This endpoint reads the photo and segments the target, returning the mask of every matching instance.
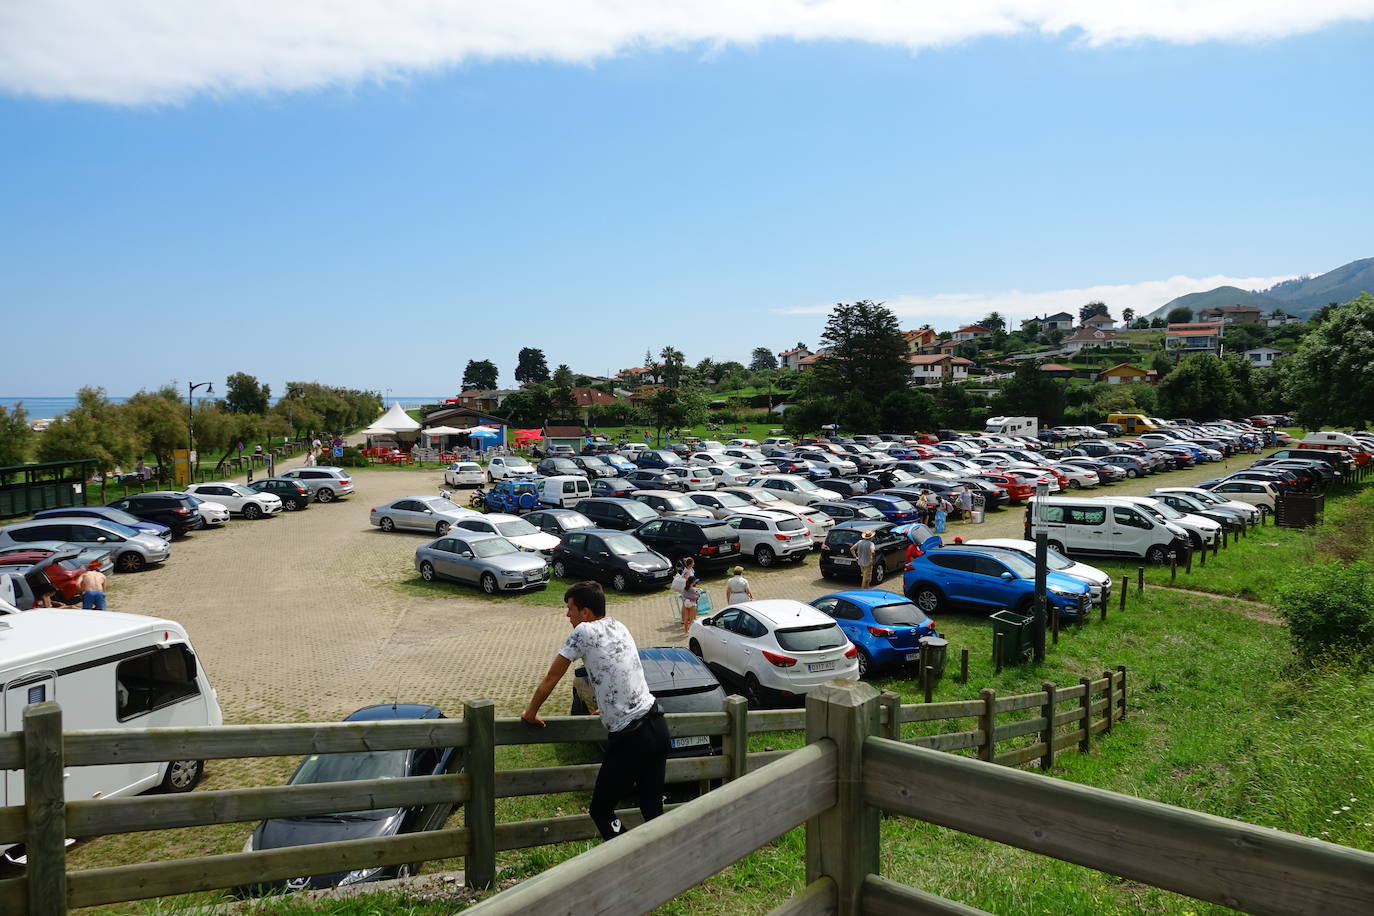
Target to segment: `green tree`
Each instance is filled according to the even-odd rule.
[[[659,355],[662,360],[662,372],[663,384],[673,387],[678,387],[682,385],[685,366],[685,355],[679,350],[669,345],[662,348]]]
[[[1288,400],[1297,407],[1300,420],[1305,428],[1314,430],[1334,425],[1364,428],[1374,417],[1374,295],[1362,294],[1332,311],[1327,319],[1310,330],[1285,366]]]
[[[59,418],[39,436],[37,451],[38,461],[56,461],[95,458],[100,464],[101,471],[133,465],[136,453],[136,443],[120,407],[111,403],[102,388],[86,387],[77,392],[77,406]]]
[[[556,387],[570,388],[575,386],[575,375],[567,364],[561,364],[557,366],[552,375],[551,384]]]
[[[1039,321],[1032,319],[1024,324],[1021,328],[1020,332],[1027,340],[1034,340],[1041,334],[1041,325]]]
[[[516,368],[514,374],[516,381],[523,384],[534,384],[549,381],[550,374],[545,355],[541,349],[526,347],[520,349]]]
[[[1109,309],[1105,303],[1099,301],[1095,301],[1086,304],[1079,309],[1080,324],[1097,315],[1102,315],[1109,316]]]
[[[1191,308],[1184,306],[1179,306],[1169,310],[1165,319],[1166,323],[1189,323],[1193,321],[1194,317],[1194,313]]]
[[[154,392],[140,391],[129,399],[119,410],[127,417],[128,427],[134,436],[139,455],[151,452],[159,466],[164,472],[171,467],[173,450],[186,448],[188,444],[187,413],[182,403],[167,396],[167,390]]]
[[[1036,360],[1022,360],[1012,378],[1003,383],[998,399],[998,409],[1010,416],[1027,416],[1038,417],[1042,425],[1053,425],[1058,423],[1063,415],[1066,403],[1064,384],[1040,371],[1041,362]]]
[[[1166,318],[1161,317],[1157,317],[1150,320],[1149,328],[1154,329],[1166,328],[1168,322],[1167,322]]]
[[[489,360],[468,360],[461,382],[462,390],[494,390],[497,386],[499,371],[495,364]]]
[[[878,405],[878,429],[907,433],[930,430],[935,428],[935,404],[930,395],[919,389],[905,388],[890,392]]]
[[[34,434],[28,422],[27,413],[21,402],[9,409],[0,404],[0,466],[10,466],[26,463]]]
[[[1232,415],[1237,401],[1237,393],[1234,379],[1226,364],[1222,360],[1207,354],[1194,354],[1183,358],[1171,372],[1160,381],[1158,388],[1158,409],[1166,416],[1187,417],[1210,419]]]
[[[1134,321],[1131,325],[1131,329],[1147,329],[1151,327],[1151,322],[1148,318],[1141,316]]]
[[[1007,326],[1005,318],[998,311],[993,311],[976,323],[992,332],[1005,331]]]
[[[707,414],[707,401],[703,393],[692,385],[679,388],[663,388],[651,395],[644,404],[655,430],[655,439],[662,444],[662,431],[680,429],[704,422]]]
[[[890,392],[904,388],[909,384],[911,367],[907,359],[907,349],[896,316],[881,304],[865,300],[850,304],[838,303],[832,312],[821,338],[821,350],[825,355],[810,371],[821,385],[830,392],[843,393],[847,401],[876,404]]]
[[[515,427],[541,427],[554,412],[552,399],[549,385],[532,385],[508,396],[502,401],[501,411]]]
[[[255,376],[239,372],[228,376],[226,380],[226,396],[224,400],[225,408],[228,412],[263,414],[267,412],[270,399],[270,385],[260,384]]]
[[[1122,322],[1128,326],[1130,326],[1135,316],[1135,311],[1130,307],[1122,309]]]
[[[776,357],[769,347],[757,347],[752,350],[749,368],[756,371],[774,369],[778,367],[778,362]]]
[[[974,426],[973,415],[974,401],[963,386],[946,380],[935,390],[932,396],[935,412],[934,423],[938,428],[967,429]]]

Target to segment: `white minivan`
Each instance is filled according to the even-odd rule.
[[[586,477],[572,475],[555,475],[538,480],[538,498],[541,506],[548,508],[572,508],[577,502],[591,497],[590,485]]]
[[[1188,533],[1193,549],[1211,547],[1220,540],[1222,527],[1219,523],[1195,514],[1183,512],[1155,498],[1139,496],[1106,497],[1117,502],[1133,504],[1141,507],[1157,518],[1181,528]]]
[[[1025,516],[1024,538],[1032,541],[1040,530],[1046,532],[1051,549],[1069,555],[1094,555],[1142,558],[1156,565],[1166,562],[1171,552],[1182,553],[1190,544],[1189,535],[1182,529],[1147,512],[1144,508],[1119,500],[1104,498],[1048,497],[1028,500]]]

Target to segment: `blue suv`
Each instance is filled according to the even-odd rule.
[[[880,670],[899,668],[920,662],[921,638],[939,636],[935,629],[935,623],[922,611],[902,596],[884,590],[870,589],[842,591],[826,595],[811,602],[812,606],[834,618],[846,636],[859,650],[858,661],[860,679]]]
[[[1017,553],[996,548],[955,545],[933,549],[913,560],[904,576],[904,592],[918,608],[930,616],[956,605],[990,613],[1004,608],[1029,615],[1034,596],[1035,567],[1032,561]],[[1091,607],[1090,587],[1086,582],[1052,570],[1047,573],[1047,598],[1052,612],[1057,612],[1061,618],[1077,618],[1087,613]]]

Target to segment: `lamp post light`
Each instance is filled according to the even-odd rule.
[[[193,471],[192,458],[194,451],[194,422],[193,418],[194,402],[194,392],[201,388],[205,388],[208,394],[213,394],[213,382],[204,382],[198,383],[188,382],[188,441],[187,464],[187,479],[188,483],[192,482],[192,475]]]
[[[1044,514],[1044,503],[1050,492],[1048,480],[1043,478],[1036,482],[1034,511],[1035,523],[1035,581],[1033,641],[1034,659],[1037,663],[1045,660],[1045,641],[1048,612],[1046,591],[1048,538],[1043,526]]]

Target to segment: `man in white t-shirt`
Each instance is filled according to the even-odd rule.
[[[645,821],[662,814],[665,771],[670,739],[663,713],[648,688],[633,637],[621,622],[605,616],[605,594],[597,582],[582,582],[570,587],[564,596],[569,621],[573,629],[520,718],[526,722],[543,728],[538,712],[575,659],[581,658],[593,687],[600,716],[609,733],[605,758],[597,777],[589,812],[604,839],[611,839],[627,829],[615,815],[615,801],[635,789]]]

